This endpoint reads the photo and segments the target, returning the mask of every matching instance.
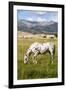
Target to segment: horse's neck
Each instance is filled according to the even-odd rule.
[[[31,53],[31,49],[28,49],[27,53],[25,54],[29,57]]]

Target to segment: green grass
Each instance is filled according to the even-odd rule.
[[[17,63],[17,78],[18,80],[27,79],[32,79],[47,78],[54,78],[58,77],[58,65],[57,61],[58,63],[57,49],[58,49],[57,44],[57,39],[54,39],[53,42],[54,42],[56,47],[54,59],[54,63],[52,65],[51,60],[51,55],[50,57],[49,53],[44,54],[40,55],[37,56],[37,59],[38,63],[37,64],[33,64],[32,59],[32,54],[30,57],[29,63],[28,64],[24,64],[23,60],[24,62],[24,55],[31,44],[35,42],[39,42],[42,43],[52,41],[50,39],[38,38],[30,38],[32,39],[28,38],[24,39],[25,38],[18,38],[18,44],[17,53],[18,51],[17,56],[17,60],[18,58]]]

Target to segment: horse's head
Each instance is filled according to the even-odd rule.
[[[24,57],[24,64],[27,64],[28,62],[28,56],[26,54]]]

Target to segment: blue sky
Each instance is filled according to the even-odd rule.
[[[23,19],[31,21],[42,21],[40,22],[45,21],[53,21],[58,22],[58,12],[56,11],[40,11],[32,10],[34,11],[28,10],[17,10],[17,18],[18,20]]]

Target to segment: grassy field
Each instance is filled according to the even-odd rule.
[[[27,79],[32,79],[47,78],[54,78],[58,77],[58,62],[57,64],[58,60],[57,49],[58,51],[57,42],[58,44],[57,39],[54,39],[53,42],[55,43],[55,47],[56,51],[55,49],[54,63],[52,65],[51,60],[51,55],[50,57],[49,53],[44,54],[40,55],[37,56],[37,59],[38,63],[37,64],[33,64],[32,60],[32,56],[31,54],[29,64],[24,64],[23,60],[24,62],[24,56],[27,50],[32,43],[37,42],[41,42],[42,43],[51,41],[51,39],[47,39],[39,37],[40,38],[35,37],[37,38],[32,37],[34,38],[25,38],[19,37],[20,34],[18,34],[18,43],[17,52],[18,52],[17,55],[17,78],[18,80]]]

